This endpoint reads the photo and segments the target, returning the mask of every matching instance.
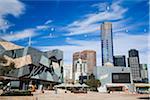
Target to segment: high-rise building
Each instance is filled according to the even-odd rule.
[[[90,50],[85,50],[81,52],[81,59],[87,62],[87,74],[89,75],[93,73],[94,69],[94,68],[96,65],[96,51]]]
[[[124,55],[116,55],[118,56],[114,56],[114,66],[117,66],[126,67],[126,60]]]
[[[93,73],[94,69],[95,66],[96,68],[96,52],[92,50],[86,50],[79,52],[75,52],[73,55],[73,70],[72,75],[74,80],[75,78],[75,73],[77,69],[76,65],[78,60],[81,59],[82,63],[84,62],[85,63],[87,68],[86,67],[87,71],[86,69],[87,73],[86,71],[87,75],[87,76]]]
[[[131,73],[134,81],[140,81],[141,79],[140,68],[139,55],[138,51],[134,49],[130,49],[132,50],[129,50],[129,56],[128,61],[128,65],[131,69]]]
[[[141,74],[142,82],[148,83],[148,71],[147,64],[140,64],[140,70]]]
[[[75,82],[79,82],[81,76],[86,76],[87,78],[87,62],[84,60],[79,58],[79,59],[74,62],[75,71],[74,72],[74,80]]]
[[[80,52],[75,52],[73,55],[72,68],[72,79],[75,80],[75,73],[77,69],[76,66],[76,62],[80,57]]]
[[[108,22],[104,22],[101,26],[101,42],[102,56],[102,64],[103,66],[109,64],[110,65],[111,63],[113,67],[113,42],[112,27],[112,23]]]

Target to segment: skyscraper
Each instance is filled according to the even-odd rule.
[[[131,73],[134,81],[140,81],[141,80],[140,69],[139,55],[138,51],[136,49],[133,49],[129,50],[129,56],[128,61],[128,65],[131,69]]]
[[[101,26],[101,42],[102,56],[102,63],[103,67],[104,65],[108,65],[106,64],[108,63],[113,65],[113,42],[112,27],[112,23],[108,22],[104,22]]]
[[[74,74],[74,79],[72,79],[76,82],[78,82],[79,81],[81,76],[85,76],[84,77],[86,76],[87,77],[87,61],[83,61],[85,60],[79,58],[78,60],[74,61],[74,66],[75,70],[73,74]],[[87,79],[88,78],[86,78],[86,79]]]
[[[72,79],[75,80],[75,73],[77,70],[76,66],[77,64],[76,63],[77,61],[80,57],[80,52],[75,52],[73,55],[72,68]]]
[[[88,75],[89,75],[93,73],[94,69],[94,68],[96,65],[96,51],[90,50],[85,50],[81,52],[81,59],[87,61],[87,69],[88,73],[87,71]]]
[[[92,74],[94,70],[94,67],[96,67],[96,52],[92,50],[86,50],[79,52],[75,52],[73,55],[73,80],[75,78],[74,75],[75,71],[77,70],[76,67],[76,60],[77,62],[80,58],[82,62],[86,63],[87,69],[87,73],[86,71],[87,75],[88,75]]]
[[[114,56],[114,66],[119,66],[126,67],[126,60],[124,55],[116,55],[118,56]]]

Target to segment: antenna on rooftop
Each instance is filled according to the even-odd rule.
[[[31,45],[31,36],[29,36],[28,46],[30,47]]]

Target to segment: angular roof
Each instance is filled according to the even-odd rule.
[[[1,38],[0,39],[0,40],[1,41],[7,41]]]
[[[7,41],[0,38],[0,46],[1,46],[6,50],[10,50],[22,48],[24,47],[20,46],[19,46],[13,43]]]
[[[58,49],[53,49],[55,50],[45,52],[45,53],[48,58],[55,57],[56,57],[57,60],[62,60],[63,58],[63,51],[62,51]]]

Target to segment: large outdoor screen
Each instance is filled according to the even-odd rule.
[[[130,73],[112,73],[112,83],[131,83],[130,78]]]

